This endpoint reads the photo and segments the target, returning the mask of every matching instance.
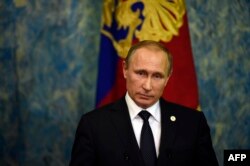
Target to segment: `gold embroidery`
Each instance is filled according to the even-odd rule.
[[[120,57],[125,58],[128,51],[132,43],[133,38],[134,34],[138,40],[150,40],[169,42],[175,34],[177,37],[179,29],[183,24],[183,17],[185,13],[185,5],[183,0],[118,0],[118,3],[115,7],[115,0],[104,0],[103,8],[102,23],[102,28],[101,32],[105,35],[110,38],[112,42]],[[116,41],[113,36],[110,32],[104,29],[104,26],[111,27],[112,23],[112,18],[113,14],[117,23],[117,30],[128,30],[127,36],[123,39]],[[136,3],[142,3],[144,7],[142,11],[138,9],[135,11],[132,10],[132,6]],[[140,12],[142,12],[142,15],[144,18],[143,22],[140,16]],[[137,28],[141,25],[140,29]]]
[[[25,7],[27,4],[27,0],[15,0],[13,1],[16,7]]]

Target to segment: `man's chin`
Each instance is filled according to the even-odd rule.
[[[154,102],[148,100],[140,99],[137,103],[138,107],[139,105],[140,107],[145,109],[153,105],[152,103]]]

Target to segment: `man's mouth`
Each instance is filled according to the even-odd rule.
[[[140,94],[140,97],[143,99],[148,99],[154,97],[150,95]]]

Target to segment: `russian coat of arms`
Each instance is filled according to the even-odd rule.
[[[173,36],[178,36],[179,32],[179,28],[183,25],[183,17],[185,13],[185,5],[183,0],[104,0],[103,8],[102,21],[102,33],[109,38],[112,42],[120,57],[125,58],[126,54],[132,43],[133,38],[140,40],[149,40],[162,41],[167,42],[171,40]],[[116,38],[113,32],[114,30],[118,32],[123,30],[123,37]]]

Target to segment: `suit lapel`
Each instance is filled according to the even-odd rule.
[[[167,102],[161,99],[160,101],[161,111],[161,125],[162,123],[161,130],[160,149],[160,151],[158,159],[158,165],[162,165],[163,160],[166,161],[166,154],[169,158],[171,156],[171,152],[172,146],[173,145],[176,133],[177,123],[176,123],[178,119],[177,118],[174,110],[171,109],[171,107],[169,107]]]
[[[127,158],[131,165],[138,166],[144,166],[143,161],[134,133],[127,106],[124,98],[115,103],[111,111],[110,117],[113,125],[114,125],[122,144],[123,144],[124,150],[124,157]],[[173,145],[176,133],[177,125],[178,119],[175,113],[175,112],[167,102],[161,99],[160,101],[161,113],[161,129],[160,148],[160,152],[158,158],[158,165],[165,165],[166,161],[166,156],[169,157],[171,156],[171,152],[172,146]],[[174,121],[173,117],[175,117],[177,121]],[[172,116],[172,121],[171,119]]]
[[[115,103],[113,108],[111,111],[111,120],[115,127],[119,137],[124,147],[124,155],[125,159],[129,161],[132,165],[139,166],[143,166],[143,160],[139,150],[139,147],[136,140],[133,129],[128,110],[125,100],[125,98],[124,98]]]

